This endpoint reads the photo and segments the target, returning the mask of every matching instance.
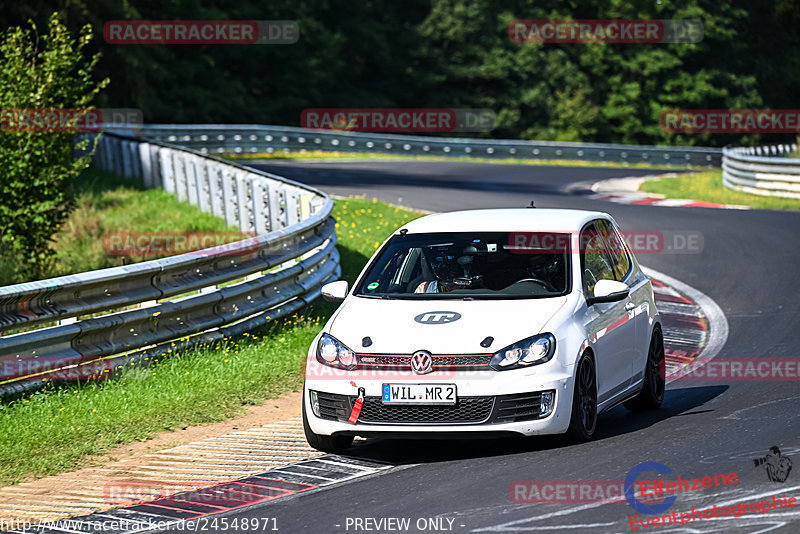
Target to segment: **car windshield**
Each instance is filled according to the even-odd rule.
[[[569,234],[546,234],[544,241],[564,243],[559,247],[542,246],[542,239],[521,238],[519,233],[493,232],[489,233],[437,233],[396,235],[387,243],[362,280],[356,291],[357,295],[376,298],[445,299],[540,298],[566,295],[569,289]]]

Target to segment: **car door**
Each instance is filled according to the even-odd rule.
[[[634,322],[630,320],[628,306],[630,300],[626,298],[620,301],[607,303],[599,303],[585,307],[584,326],[587,335],[594,345],[598,379],[598,403],[601,404],[617,395],[631,384],[632,362],[634,357],[635,327]],[[604,233],[598,226],[599,221],[594,221],[582,229],[580,242],[581,248],[582,288],[585,296],[592,296],[596,282],[603,279],[616,280],[614,265]]]
[[[649,346],[650,326],[649,316],[651,311],[649,307],[650,284],[648,278],[637,268],[627,245],[618,226],[613,221],[603,221],[607,230],[607,237],[606,242],[609,247],[616,278],[629,286],[630,292],[626,307],[635,330],[632,362],[632,379],[634,383],[642,379]]]

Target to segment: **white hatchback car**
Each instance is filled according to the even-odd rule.
[[[494,209],[434,214],[408,223],[392,235],[373,256],[349,292],[346,280],[326,284],[321,293],[328,300],[342,303],[313,342],[307,359],[303,406],[304,431],[310,446],[325,451],[338,451],[351,446],[354,436],[414,437],[524,435],[568,433],[578,440],[590,440],[595,432],[598,414],[622,403],[631,410],[659,408],[666,388],[663,337],[650,280],[641,270],[612,217],[602,212],[547,209]]]

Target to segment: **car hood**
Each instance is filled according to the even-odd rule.
[[[426,350],[434,354],[470,354],[494,352],[527,337],[540,333],[548,321],[568,301],[565,296],[541,299],[493,300],[474,301],[452,300],[389,300],[352,297],[346,299],[329,325],[329,333],[358,353],[393,354],[410,354],[418,350]],[[480,343],[489,336],[495,339],[489,347],[482,347]],[[364,337],[372,339],[372,345],[368,347],[361,345]]]

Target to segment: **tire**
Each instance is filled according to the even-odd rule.
[[[635,397],[625,402],[624,405],[628,410],[633,412],[658,409],[663,401],[665,389],[665,355],[663,341],[663,337],[660,326],[655,326],[648,351],[648,356],[644,372],[644,383],[641,392]]]
[[[313,448],[322,452],[331,453],[336,453],[341,452],[349,448],[354,441],[354,437],[350,436],[327,436],[314,433],[311,429],[308,422],[306,411],[306,400],[304,392],[303,399],[302,415],[304,434],[309,445]]]
[[[583,442],[591,440],[596,430],[598,414],[597,409],[597,385],[594,361],[589,353],[585,353],[578,362],[576,368],[571,417],[567,434],[576,441]]]

